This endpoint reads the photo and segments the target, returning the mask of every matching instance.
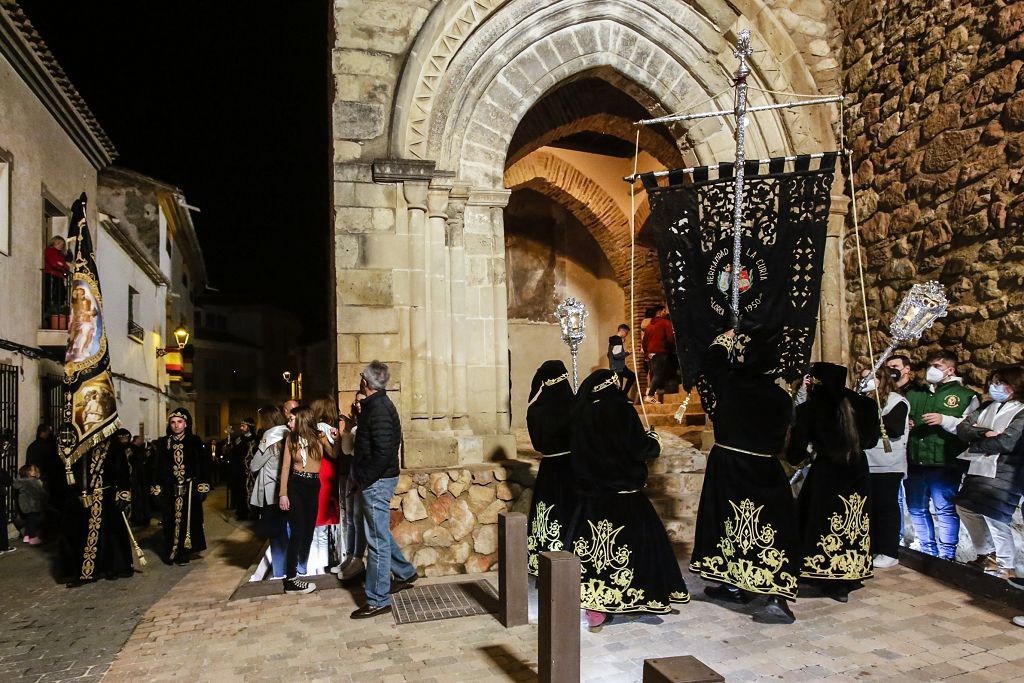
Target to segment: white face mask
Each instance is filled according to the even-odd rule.
[[[933,366],[928,368],[925,377],[928,382],[934,384],[942,382],[946,378],[945,371]]]
[[[867,393],[874,392],[877,386],[876,381],[873,377],[869,377],[862,381],[862,393]]]

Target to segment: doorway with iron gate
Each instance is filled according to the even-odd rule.
[[[0,364],[0,468],[8,472],[12,477],[16,475],[18,460],[18,367],[7,364]],[[4,503],[8,509],[8,519],[13,512],[13,496],[8,496]]]

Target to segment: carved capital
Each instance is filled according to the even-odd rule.
[[[469,192],[468,203],[469,206],[477,206],[497,208],[504,208],[508,204],[512,190],[502,189],[474,189]]]
[[[378,159],[373,162],[372,170],[374,183],[395,183],[415,181],[429,182],[434,174],[435,162],[428,160],[404,159]]]
[[[424,181],[418,181],[406,180],[402,185],[404,197],[410,210],[415,209],[425,211],[427,208],[428,183]]]

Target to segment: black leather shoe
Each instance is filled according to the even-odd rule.
[[[766,604],[755,611],[752,617],[754,622],[768,624],[791,624],[795,622],[795,617],[784,598],[771,597]]]
[[[415,576],[407,580],[398,580],[392,581],[389,591],[390,594],[394,594],[414,587],[415,582],[418,577]]]
[[[841,584],[831,585],[828,583],[824,583],[822,587],[822,591],[824,595],[840,603],[848,603],[850,589],[846,586]]]
[[[358,609],[351,613],[350,618],[355,619],[360,619],[371,618],[383,614],[390,613],[392,608],[390,604],[389,605],[377,606],[366,605]]]
[[[735,603],[736,604],[747,604],[750,600],[740,588],[726,584],[720,584],[716,586],[705,587],[704,592],[707,596],[719,601]]]
[[[87,584],[96,582],[96,579],[83,579],[77,578],[69,581],[64,585],[68,588],[75,588],[80,587]]]

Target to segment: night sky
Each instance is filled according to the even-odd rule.
[[[202,209],[193,218],[203,247],[210,285],[222,291],[283,306],[302,316],[308,337],[326,334],[330,237],[330,172],[328,3],[321,0],[258,1],[58,2],[50,0],[18,0],[121,153],[115,163],[181,187],[189,204]]]

